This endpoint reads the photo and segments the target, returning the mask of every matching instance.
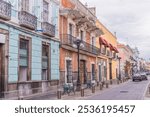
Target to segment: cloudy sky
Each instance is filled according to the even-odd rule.
[[[97,10],[97,16],[100,21],[113,33],[114,32],[118,33],[117,34],[118,41],[125,44],[129,44],[132,48],[133,47],[137,46],[140,52],[140,56],[146,59],[149,59],[150,57],[150,0],[79,0],[85,4],[86,2],[89,7],[91,6],[95,6]]]

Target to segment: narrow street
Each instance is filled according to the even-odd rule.
[[[87,100],[143,100],[144,98],[145,92],[146,94],[147,87],[150,82],[150,78],[146,81],[139,82],[139,81],[134,82],[130,81],[117,87],[110,89],[100,94],[92,96],[87,98]]]

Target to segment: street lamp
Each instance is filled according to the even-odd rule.
[[[118,57],[119,63],[119,80],[121,80],[121,67],[120,63],[121,57]]]
[[[77,90],[79,91],[81,87],[80,78],[80,69],[79,65],[80,61],[80,52],[79,54],[80,47],[84,47],[84,46],[81,39],[78,39],[74,41],[74,45],[73,46],[77,48],[78,52],[78,61],[77,59],[78,63],[78,72],[77,85]]]

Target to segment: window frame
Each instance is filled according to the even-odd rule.
[[[28,53],[28,60],[27,63],[28,61],[27,72],[27,77],[26,81],[30,81],[31,79],[31,63],[32,53],[31,49],[32,51],[32,40],[31,42],[32,38],[30,37],[28,37],[23,35],[19,35],[18,49],[18,83],[20,80],[19,76],[20,70],[20,66],[21,68],[20,63],[20,42],[22,39],[28,41],[28,51],[27,49]]]
[[[43,46],[47,46],[48,50],[48,61],[47,65],[48,63],[47,72],[47,79],[45,80],[50,81],[51,79],[51,69],[50,71],[51,67],[51,60],[50,62],[51,58],[51,45],[49,43],[43,42],[42,43],[41,51],[42,50],[41,56],[42,58],[43,56]],[[42,65],[42,61],[43,62],[41,57],[41,66]],[[41,74],[42,72],[43,68],[41,68]],[[41,76],[42,81],[43,80],[42,75]]]

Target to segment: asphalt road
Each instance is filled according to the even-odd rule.
[[[148,86],[150,82],[150,77],[148,80],[142,81],[141,82],[137,81],[136,82],[130,81],[117,87],[110,89],[100,94],[92,96],[86,99],[91,100],[143,100]]]

